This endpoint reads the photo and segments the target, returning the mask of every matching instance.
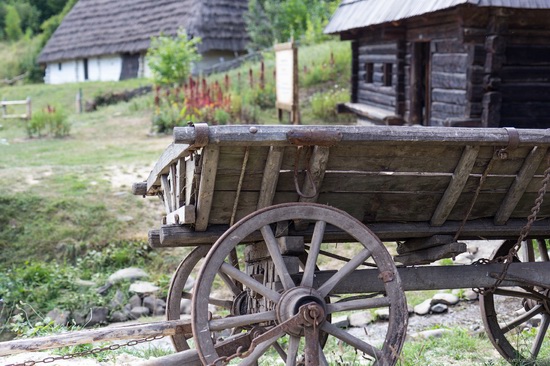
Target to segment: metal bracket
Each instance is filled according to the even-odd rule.
[[[508,159],[508,153],[509,151],[517,149],[519,145],[520,141],[520,137],[518,132],[515,128],[511,127],[504,127],[508,134],[508,144],[505,148],[497,150],[496,154],[499,159],[504,160]]]

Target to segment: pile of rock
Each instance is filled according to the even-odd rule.
[[[144,316],[162,316],[165,312],[166,303],[164,299],[157,297],[160,289],[155,284],[141,280],[149,277],[146,272],[138,268],[126,268],[113,273],[108,279],[107,283],[96,290],[102,295],[106,294],[111,287],[120,282],[125,281],[132,281],[129,290],[129,294],[125,294],[121,290],[117,290],[114,296],[109,303],[108,306],[96,307],[83,311],[74,311],[55,309],[49,312],[47,316],[53,320],[56,324],[63,325],[74,324],[80,326],[90,327],[101,324],[102,325],[114,322],[122,322],[137,319]]]

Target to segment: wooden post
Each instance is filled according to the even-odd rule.
[[[79,90],[76,95],[75,105],[76,113],[80,114],[83,112],[82,97],[82,88],[79,88]]]
[[[300,124],[300,119],[298,93],[299,89],[298,82],[298,51],[293,42],[288,43],[275,45],[276,59],[276,100],[276,106],[279,111],[279,120],[282,120],[282,109],[290,112],[291,124]]]
[[[29,120],[32,118],[32,105],[31,98],[29,97],[27,97],[26,102],[26,119]]]
[[[2,101],[1,105],[2,107],[2,118],[6,118],[5,117],[7,114],[7,106],[3,103],[5,102],[5,98],[3,98]]]

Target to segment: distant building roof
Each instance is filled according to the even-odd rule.
[[[325,29],[325,33],[330,34],[338,33],[350,30],[404,19],[467,4],[482,7],[499,7],[514,8],[537,9],[550,9],[550,0],[343,0]]]
[[[135,53],[147,50],[150,44],[150,38],[160,34],[175,35],[180,27],[186,28],[187,34],[203,38],[198,51],[203,52],[214,49],[219,50],[241,51],[246,49],[248,38],[243,14],[248,10],[248,0],[79,0],[54,33],[40,54],[38,61],[42,63],[120,53]]]

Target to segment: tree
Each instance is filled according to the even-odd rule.
[[[17,11],[21,20],[21,29],[26,33],[31,33],[35,34],[40,28],[40,14],[39,10],[28,2],[19,2],[14,4]]]
[[[193,63],[200,60],[201,57],[197,50],[197,45],[201,42],[200,38],[189,39],[185,30],[180,30],[176,37],[171,37],[162,35],[151,38],[151,45],[147,54],[148,64],[153,76],[154,82],[159,85],[166,85],[181,84],[186,81],[191,72]]]
[[[17,11],[14,6],[6,6],[5,29],[6,39],[12,41],[16,41],[22,37],[23,33],[21,27],[21,20]]]
[[[4,4],[0,4],[0,40],[4,38],[5,20],[7,10],[5,5]]]

